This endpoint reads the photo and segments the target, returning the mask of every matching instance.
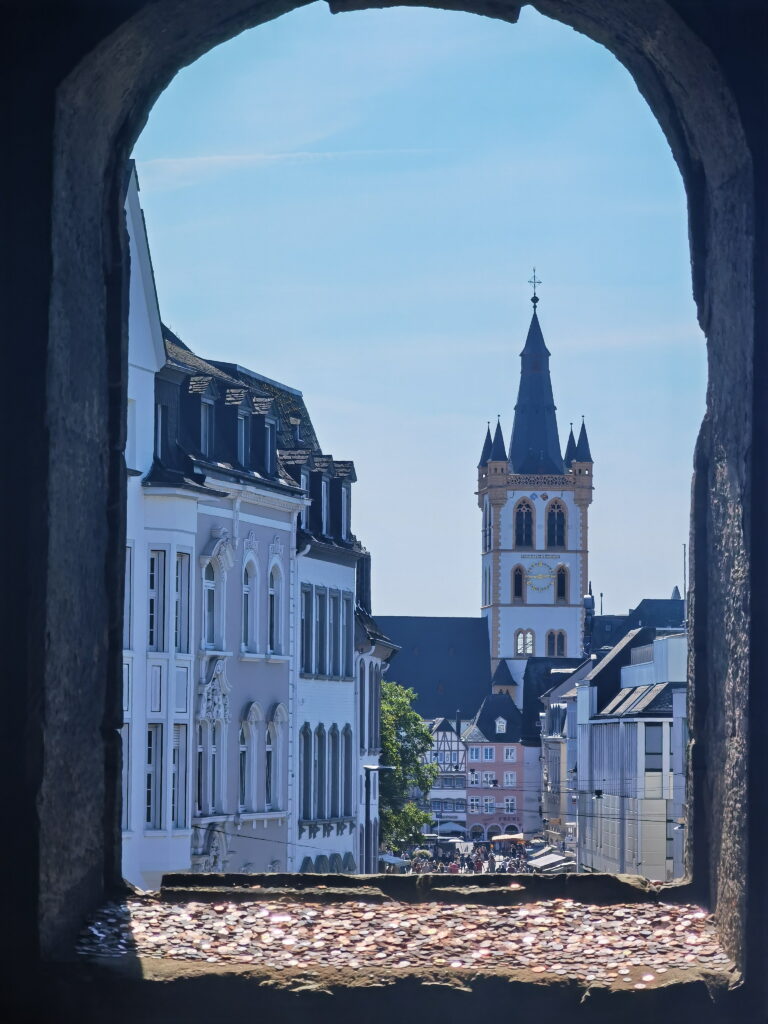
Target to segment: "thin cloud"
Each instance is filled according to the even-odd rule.
[[[142,189],[156,191],[187,187],[211,180],[218,176],[242,169],[279,164],[305,164],[348,159],[365,159],[398,156],[423,156],[435,151],[430,149],[408,148],[402,149],[364,149],[317,151],[301,151],[273,153],[219,154],[201,156],[170,158],[157,158],[138,162]]]

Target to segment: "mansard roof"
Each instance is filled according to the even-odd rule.
[[[493,693],[486,696],[473,720],[462,734],[463,738],[493,743],[497,742],[517,743],[521,742],[523,715],[511,697],[505,693]],[[504,732],[497,732],[495,722],[499,719],[503,719],[506,725]]]
[[[556,413],[549,368],[549,352],[545,345],[537,315],[534,310],[525,345],[521,353],[521,372],[509,456],[512,472],[519,474],[564,474],[564,469],[557,428]]]
[[[400,616],[376,615],[379,626],[401,649],[392,658],[388,678],[417,691],[413,707],[426,720],[440,717],[455,718],[457,708],[464,718],[474,715],[490,689],[490,653],[488,629],[485,618]]]

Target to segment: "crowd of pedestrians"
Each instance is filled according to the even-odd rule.
[[[510,854],[497,853],[483,845],[475,844],[469,853],[445,853],[429,856],[423,851],[417,851],[411,858],[410,873],[439,873],[462,874],[497,873],[526,873],[531,871],[527,861],[526,848],[522,845],[516,846]]]

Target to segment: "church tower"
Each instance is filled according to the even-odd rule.
[[[499,419],[492,438],[489,425],[478,468],[478,503],[482,513],[482,613],[488,621],[493,677],[508,679],[507,689],[519,704],[523,674],[528,657],[580,657],[583,651],[584,597],[588,587],[588,512],[593,490],[593,462],[584,421],[576,440],[572,427],[562,456],[549,366],[550,352],[546,347],[537,314],[536,278],[534,273],[533,315],[521,357],[520,381],[508,454]]]

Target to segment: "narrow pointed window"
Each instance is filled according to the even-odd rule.
[[[547,516],[547,548],[564,548],[566,545],[566,515],[564,505],[559,501],[554,501],[549,505]]]
[[[564,566],[560,566],[557,571],[556,580],[556,601],[559,603],[567,603],[568,599],[568,569]]]
[[[239,785],[238,802],[240,810],[245,809],[247,804],[248,786],[248,747],[247,738],[244,726],[241,726],[239,737]]]
[[[513,572],[513,601],[516,603],[523,603],[525,599],[525,575],[522,566],[517,566]]]
[[[515,512],[515,546],[519,548],[529,548],[533,546],[533,508],[530,502],[526,498],[517,505]]]

